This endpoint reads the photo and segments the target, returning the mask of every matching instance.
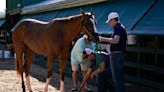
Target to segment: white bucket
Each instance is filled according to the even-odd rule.
[[[4,58],[6,59],[10,58],[10,51],[4,51]]]
[[[135,35],[128,35],[128,45],[135,45],[137,42],[137,36]]]

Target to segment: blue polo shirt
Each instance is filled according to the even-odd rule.
[[[126,31],[123,26],[119,23],[118,22],[114,28],[114,32],[112,36],[113,39],[115,35],[119,35],[120,37],[120,39],[118,43],[116,44],[111,44],[110,50],[112,51],[110,52],[115,51],[121,51],[125,52],[126,48],[126,45],[127,35]]]
[[[96,65],[97,70],[98,69],[100,64],[104,62],[105,62],[105,70],[101,73],[110,74],[111,74],[110,67],[110,57],[109,56],[106,52],[100,51],[96,52],[95,51],[95,55],[96,57],[94,61],[90,61],[89,66],[89,68],[94,69]]]

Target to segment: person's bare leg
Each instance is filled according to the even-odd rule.
[[[87,85],[89,83],[86,83],[84,88],[88,91],[92,91],[91,90]],[[87,70],[84,71],[83,69],[83,79],[84,77],[87,72]]]
[[[88,70],[83,71],[85,70],[81,71],[83,72],[83,78],[84,78],[87,71]],[[87,83],[86,82],[85,89],[87,87]]]
[[[78,71],[74,71],[72,72],[72,76],[73,84],[74,88],[77,88],[77,83]]]

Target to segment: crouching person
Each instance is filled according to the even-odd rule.
[[[113,92],[114,90],[114,88],[112,84],[111,77],[110,64],[109,59],[110,61],[109,57],[110,56],[106,53],[102,51],[98,52],[93,52],[91,49],[87,48],[86,48],[83,53],[83,59],[86,59],[87,62],[89,62],[89,68],[82,82],[80,87],[79,92],[82,92],[83,89],[85,84],[86,84],[90,76],[93,80],[94,77],[97,77],[97,84],[98,92],[108,92],[106,91]],[[98,66],[95,71],[94,69],[93,71],[94,66],[95,67]]]

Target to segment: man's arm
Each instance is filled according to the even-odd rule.
[[[100,63],[98,73],[100,73],[104,71],[105,71],[105,61],[104,61]]]
[[[101,63],[100,62],[99,68],[96,70],[91,74],[91,78],[93,78],[99,74],[100,73],[104,71],[105,71],[105,61]]]
[[[116,44],[119,43],[120,37],[119,35],[115,35],[114,38],[110,38],[99,36],[99,41],[102,42],[107,42],[112,44]]]
[[[83,79],[82,84],[81,82],[80,88],[78,92],[81,92],[84,87],[84,86],[87,82],[92,72],[92,70],[93,69],[89,68]]]
[[[88,61],[89,63],[89,67],[85,75],[81,84],[78,92],[81,92],[83,90],[84,86],[87,82],[92,72],[92,69],[95,65],[95,61]]]

